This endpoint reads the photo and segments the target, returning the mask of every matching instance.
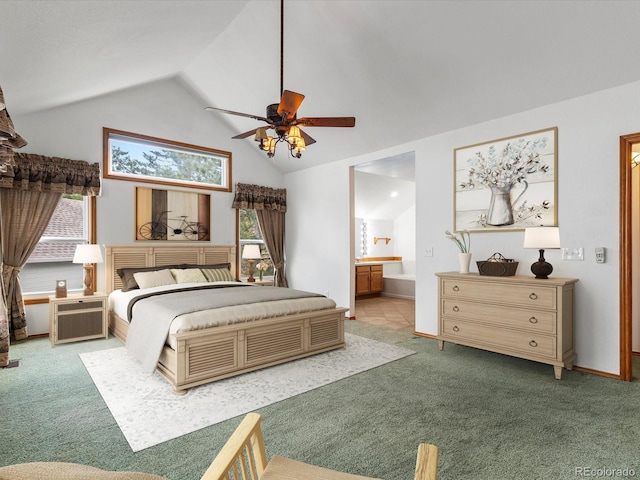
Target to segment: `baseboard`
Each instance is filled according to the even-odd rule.
[[[384,292],[385,291],[381,292],[381,296],[388,297],[398,298],[410,300],[415,301],[415,297],[408,296]]]
[[[421,332],[414,331],[414,335],[436,340],[438,338],[434,335]]]
[[[48,338],[49,337],[49,333],[39,333],[41,334],[28,335],[27,340],[32,339],[34,339],[46,337]]]
[[[621,376],[618,374],[614,374],[584,367],[576,366],[574,364],[573,369],[579,372],[584,373],[592,374],[608,378],[619,380],[621,380]]]
[[[587,373],[617,380],[621,380],[620,375],[587,368],[574,365],[573,370],[583,373]],[[424,333],[415,331],[414,335],[432,339],[436,340],[438,338],[434,335]],[[631,352],[635,355],[640,355],[640,352]]]

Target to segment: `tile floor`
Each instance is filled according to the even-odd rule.
[[[356,299],[355,306],[356,320],[396,330],[407,331],[413,333],[415,330],[415,304],[414,300],[410,300],[384,296],[379,297],[365,298],[360,298]]]

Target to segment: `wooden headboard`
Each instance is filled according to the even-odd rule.
[[[106,294],[122,287],[122,282],[116,271],[121,268],[142,267],[149,267],[167,265],[186,264],[209,265],[214,264],[229,263],[232,275],[236,278],[236,251],[235,246],[223,245],[209,245],[205,246],[199,245],[192,246],[181,244],[183,245],[154,246],[132,245],[105,245],[106,254],[105,269],[106,280],[105,284]]]

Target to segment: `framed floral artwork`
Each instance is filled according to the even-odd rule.
[[[536,131],[483,143],[458,148],[454,149],[454,223],[456,231],[485,231],[520,230],[532,226],[557,226],[557,127],[547,129]]]

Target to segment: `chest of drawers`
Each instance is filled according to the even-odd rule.
[[[570,278],[551,278],[543,280],[525,276],[494,277],[475,274],[437,273],[439,284],[438,330],[437,337],[441,351],[447,342],[473,347],[553,365],[556,379],[560,379],[563,368],[571,369],[576,355],[574,350],[573,325],[574,285],[579,280]]]

